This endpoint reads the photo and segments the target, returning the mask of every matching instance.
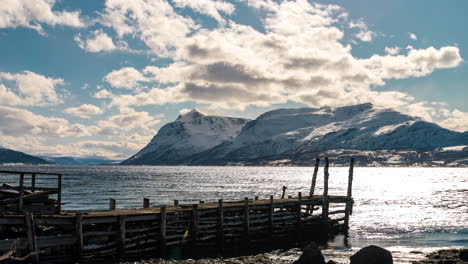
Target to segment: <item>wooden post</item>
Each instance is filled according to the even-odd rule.
[[[351,213],[352,215],[352,205],[353,207],[352,200],[352,188],[353,176],[354,162],[354,158],[351,158],[350,162],[349,173],[348,181],[347,198],[346,206],[345,211],[344,228],[344,232],[345,238],[349,237],[349,217]]]
[[[273,232],[274,224],[273,219],[274,215],[274,211],[273,196],[270,196],[269,205],[269,234],[271,239],[273,236]]]
[[[328,208],[329,204],[328,199],[328,189],[329,171],[328,173],[329,167],[329,159],[327,158],[325,158],[324,177],[324,190],[323,194],[322,211],[322,220],[326,223],[328,220]]]
[[[220,199],[218,201],[218,235],[217,237],[218,241],[217,243],[218,247],[218,251],[222,256],[224,253],[224,218],[223,201],[224,200]]]
[[[26,213],[25,215],[25,219],[24,219],[26,226],[27,239],[28,245],[28,249],[30,252],[34,252],[35,250],[35,245],[34,240],[35,242],[34,235],[34,225],[31,213]],[[38,254],[34,255],[33,260],[34,263],[38,263],[39,261]]]
[[[23,210],[23,200],[24,184],[24,173],[21,173],[20,175],[19,192],[19,199],[18,210],[21,211]]]
[[[245,236],[246,248],[249,248],[250,238],[250,214],[249,201],[248,197],[245,197],[244,200],[244,226]]]
[[[281,199],[284,199],[285,198],[285,194],[287,187],[285,186],[282,187],[282,192]]]
[[[192,249],[194,249],[196,245],[198,238],[198,229],[199,219],[198,208],[198,204],[193,204],[192,207],[192,230],[191,234],[192,244]]]
[[[112,198],[110,198],[109,201],[109,210],[115,210],[116,208],[116,200]]]
[[[174,206],[178,206],[179,205],[179,201],[178,200],[174,200]]]
[[[160,223],[160,230],[161,244],[160,253],[162,257],[165,257],[166,255],[166,225],[167,217],[166,210],[166,206],[162,206],[160,209],[160,218],[161,216]]]
[[[119,226],[120,244],[120,255],[123,259],[125,257],[126,239],[126,220],[124,215],[120,215],[118,221],[119,219]]]
[[[204,204],[205,202],[202,200],[199,201],[200,204]]]
[[[31,191],[34,192],[35,192],[36,179],[36,175],[34,172],[31,176]]]
[[[83,219],[82,214],[83,213],[79,212],[77,213],[76,214],[76,245],[77,243],[76,250],[77,258],[78,262],[82,262],[81,261],[83,254],[84,241],[83,238]]]
[[[254,199],[256,200],[259,200],[259,197],[257,196],[256,195]]]
[[[60,213],[61,211],[62,199],[62,175],[60,174],[58,175],[57,192],[57,213],[61,214]]]
[[[302,244],[302,193],[300,192],[298,192],[297,212],[297,227],[296,225],[297,231],[297,241],[300,243],[298,244]]]
[[[147,198],[143,198],[143,208],[149,208],[150,206],[150,200]]]
[[[309,193],[309,197],[312,197],[314,195],[314,191],[315,189],[317,176],[319,168],[320,160],[319,158],[316,158],[314,170],[312,179],[310,191]]]
[[[290,195],[288,195],[288,199],[292,199],[292,196]]]

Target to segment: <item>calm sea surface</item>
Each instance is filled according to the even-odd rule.
[[[403,254],[413,250],[425,251],[443,247],[468,247],[468,168],[355,168],[353,187],[354,209],[350,224],[351,248],[345,249],[339,242],[331,243],[333,248],[343,249],[344,255],[348,255],[345,250],[353,250],[371,243],[389,248],[394,252]],[[283,184],[288,187],[287,195],[297,195],[298,191],[308,194],[313,168],[301,167],[165,167],[140,166],[2,166],[0,169],[9,170],[40,171],[64,173],[63,188],[64,210],[105,210],[111,197],[117,200],[117,208],[141,207],[143,197],[150,198],[152,204],[171,204],[175,198],[181,203],[201,200],[210,201],[239,199],[257,196],[265,198],[273,195],[279,198]],[[329,194],[346,195],[348,168],[330,168]],[[5,182],[15,184],[18,178],[0,174],[0,183]],[[323,184],[322,170],[318,178],[316,193],[321,193]]]

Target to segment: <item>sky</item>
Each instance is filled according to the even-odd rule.
[[[204,113],[253,118],[266,111],[278,108],[319,107],[335,107],[369,102],[415,116],[455,131],[468,131],[468,69],[465,59],[468,54],[468,17],[464,14],[468,7],[468,1],[403,0],[385,1],[363,0],[296,1],[256,0],[79,0],[0,0],[0,146],[37,155],[86,157],[127,158],[146,145],[163,125],[176,119],[179,114],[195,108]]]

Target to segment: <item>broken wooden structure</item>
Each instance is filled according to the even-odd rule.
[[[351,186],[353,173],[353,159],[351,163],[347,196],[336,196],[328,195],[328,159],[325,159],[324,176],[324,192],[321,196],[313,194],[319,162],[317,161],[310,196],[303,196],[300,191],[295,197],[261,199],[257,198],[234,201],[202,202],[195,204],[180,204],[176,199],[173,205],[167,206],[151,207],[148,199],[143,199],[143,208],[135,209],[115,209],[115,201],[110,200],[110,211],[88,212],[63,212],[52,214],[37,214],[26,212],[22,214],[0,214],[0,256],[7,254],[14,248],[17,255],[23,255],[47,250],[47,254],[37,254],[32,256],[33,260],[61,263],[92,262],[110,260],[159,256],[165,258],[175,258],[221,256],[231,256],[258,252],[280,248],[288,248],[312,241],[324,241],[337,234],[348,234],[349,217],[352,212]]]

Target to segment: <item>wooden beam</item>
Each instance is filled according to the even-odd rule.
[[[312,179],[311,184],[310,192],[309,193],[309,197],[312,197],[314,195],[314,191],[315,189],[317,176],[319,168],[320,160],[319,158],[316,158],[314,170]]]
[[[302,244],[302,193],[300,192],[298,192],[297,212],[297,227],[296,225],[297,231],[297,239],[299,244]]]
[[[198,231],[199,217],[198,204],[193,204],[192,207],[192,226],[191,235],[192,245],[192,249],[194,249],[197,243],[198,239]]]
[[[324,222],[328,222],[328,209],[329,205],[328,196],[328,190],[329,170],[329,159],[327,158],[325,158],[324,177],[324,188],[322,206],[322,219]]]
[[[29,252],[34,252],[35,250],[35,233],[33,220],[32,216],[33,217],[31,213],[26,213],[25,216],[26,231],[27,235],[28,247]],[[33,260],[34,263],[38,263],[39,262],[39,258],[38,255],[34,255]]]
[[[281,199],[284,199],[285,198],[285,194],[287,187],[285,186],[282,187],[282,192]]]
[[[126,238],[126,220],[125,215],[120,215],[119,218],[119,231],[120,249],[120,256],[123,258],[125,258]]]
[[[269,203],[269,223],[269,235],[271,239],[273,236],[273,231],[274,225],[273,221],[274,213],[274,209],[273,196],[270,196]]]

